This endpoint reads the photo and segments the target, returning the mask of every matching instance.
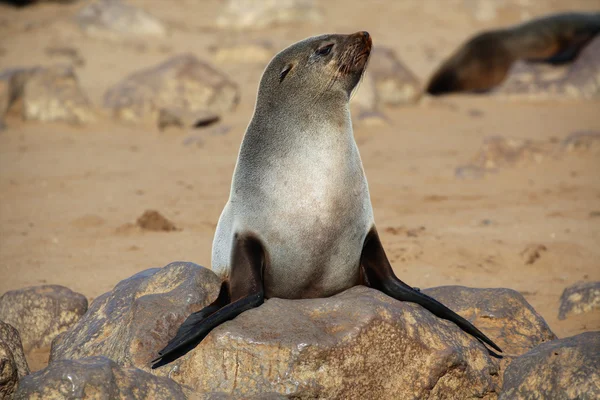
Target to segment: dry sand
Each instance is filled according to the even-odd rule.
[[[355,134],[369,182],[378,229],[398,277],[420,288],[443,285],[514,288],[524,294],[560,338],[600,328],[599,311],[561,321],[557,319],[559,298],[564,288],[580,280],[600,280],[600,159],[597,153],[568,154],[501,170],[480,179],[457,179],[453,169],[473,158],[484,138],[493,135],[539,140],[563,138],[576,131],[600,132],[600,101],[508,101],[488,96],[461,95],[423,101],[420,105],[385,110],[389,125],[357,124]],[[162,133],[152,126],[126,126],[103,116],[98,123],[80,127],[57,123],[22,122],[15,114],[7,118],[8,128],[0,132],[0,293],[32,285],[60,283],[93,299],[136,272],[182,259],[209,266],[213,232],[228,193],[239,144],[253,110],[256,88],[265,64],[221,64],[217,66],[240,85],[242,96],[238,109],[224,115],[220,126],[197,130],[169,130]],[[468,35],[485,28],[512,23],[549,12],[565,10],[565,1],[524,2],[529,6],[518,6],[507,0],[491,19],[473,17],[473,1],[322,1],[326,18],[319,24],[299,24],[240,34],[220,31],[211,27],[222,3],[215,0],[132,1],[168,23],[169,35],[162,39],[111,42],[87,37],[70,21],[83,2],[67,5],[45,4],[19,10],[0,4],[0,69],[65,62],[47,55],[47,47],[75,47],[86,62],[76,69],[82,86],[99,108],[104,91],[132,71],[153,65],[186,50],[211,61],[210,47],[238,37],[269,40],[277,50],[307,36],[325,32],[370,31],[375,43],[391,47],[422,81]],[[155,209],[174,222],[180,231],[150,232],[126,227],[148,209]],[[534,264],[526,264],[521,253],[530,246],[546,246]],[[599,1],[568,1],[571,10],[598,9]]]

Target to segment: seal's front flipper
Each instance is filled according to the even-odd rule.
[[[191,314],[181,326],[176,335],[152,362],[152,369],[164,365],[180,357],[192,349],[203,339],[207,336],[210,331],[222,323],[232,319],[244,311],[258,306],[263,303],[264,295],[262,276],[265,258],[263,248],[259,240],[251,236],[236,235],[232,258],[231,270],[229,282],[225,281],[222,285],[217,300],[197,313]]]
[[[365,240],[361,257],[361,265],[364,283],[373,288],[377,289],[394,298],[401,301],[407,301],[416,303],[422,306],[437,316],[455,323],[464,331],[487,344],[501,353],[503,351],[490,339],[468,321],[451,310],[436,300],[414,289],[397,278],[394,274],[391,266],[388,260],[375,228],[372,228]]]

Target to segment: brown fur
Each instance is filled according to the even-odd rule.
[[[479,34],[471,38],[449,57],[433,75],[428,84],[426,90],[429,94],[438,95],[452,92],[488,90],[503,82],[513,62],[520,59],[537,62],[560,63],[570,62],[575,59],[583,47],[600,32],[600,13],[566,13],[553,15],[537,19],[509,28],[490,31]]]

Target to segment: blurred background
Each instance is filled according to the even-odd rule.
[[[369,31],[376,47],[367,74],[352,103],[355,136],[368,178],[378,229],[398,277],[420,288],[447,285],[512,288],[522,293],[560,337],[600,328],[599,310],[558,320],[559,299],[564,289],[578,282],[600,281],[600,96],[573,85],[551,90],[543,83],[568,70],[542,70],[542,76],[514,75],[517,83],[486,94],[460,94],[433,98],[419,94],[434,70],[467,38],[481,31],[520,23],[546,14],[567,11],[599,11],[599,0],[468,0],[336,1],[112,0],[74,1],[0,2],[0,293],[32,285],[61,284],[94,299],[134,273],[182,259],[210,267],[210,252],[216,223],[227,198],[239,146],[251,116],[261,73],[272,56],[295,41],[321,33]]]

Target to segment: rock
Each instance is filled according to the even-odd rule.
[[[10,399],[17,387],[19,379],[22,379],[25,375],[29,374],[29,368],[25,358],[19,333],[15,328],[10,325],[0,321],[0,399]]]
[[[43,370],[29,375],[22,380],[15,395],[15,400],[22,399],[141,399],[174,400],[187,398],[182,388],[170,379],[155,376],[135,368],[122,367],[110,359],[103,357],[92,357],[79,360],[57,360]]]
[[[21,337],[17,329],[12,326],[11,325],[0,320],[0,342],[7,346],[14,360],[19,378],[21,378],[30,373],[30,372],[24,353]]]
[[[586,332],[579,335],[542,344],[514,360],[505,371],[503,388],[498,400],[543,399],[572,399],[583,400],[600,398],[600,332]]]
[[[561,65],[552,65],[540,63],[530,63],[523,61],[518,61],[512,66],[506,79],[494,92],[499,95],[511,97],[542,99],[600,99],[600,36],[596,36],[581,52],[575,61],[569,64]]]
[[[547,247],[541,244],[531,244],[526,247],[520,254],[523,260],[526,265],[530,265],[537,261],[540,258],[542,253],[547,251]]]
[[[50,359],[52,363],[61,359],[79,359],[92,356],[105,356],[126,367],[135,367],[149,371],[149,363],[175,334],[179,326],[188,315],[203,308],[216,298],[220,287],[220,279],[209,270],[192,263],[174,262],[163,268],[152,268],[139,273],[121,282],[111,291],[96,298],[83,318],[67,332],[56,338],[52,345]]]
[[[153,231],[173,231],[178,230],[176,226],[170,221],[163,216],[157,211],[153,210],[146,210],[143,215],[138,218],[136,222],[137,226],[143,229]]]
[[[189,128],[197,128],[210,126],[220,120],[220,115],[206,111],[190,112],[181,109],[171,108],[162,108],[159,113],[158,122],[158,126],[161,131],[168,127]]]
[[[395,106],[413,104],[417,102],[421,96],[422,91],[420,82],[416,77],[396,56],[393,50],[383,47],[375,47],[372,52],[369,62],[369,66],[357,92],[353,97],[351,104],[365,110],[373,110],[378,109],[384,106]]]
[[[422,290],[423,292],[443,303],[451,309],[470,321],[502,348],[505,354],[520,355],[542,343],[556,339],[555,335],[544,320],[525,299],[519,292],[507,288],[489,289],[478,289],[459,286],[444,286]]]
[[[156,123],[161,109],[170,108],[176,108],[191,113],[208,111],[219,114],[232,109],[236,106],[239,100],[238,87],[225,76],[206,63],[199,60],[191,54],[183,54],[174,57],[157,66],[134,73],[107,91],[104,100],[105,107],[111,110],[114,116],[126,121],[139,122],[146,120]]]
[[[561,321],[565,319],[570,315],[575,315],[589,312],[595,309],[600,309],[600,282],[596,281],[597,282],[578,282],[566,288],[563,292],[560,299],[559,313],[558,317]]]
[[[0,299],[0,319],[16,328],[20,333],[24,349],[26,353],[33,349],[49,347],[55,337],[73,326],[87,310],[87,299],[83,295],[76,293],[65,287],[56,285],[44,285],[6,292]]]
[[[226,29],[261,29],[273,25],[281,25],[300,22],[320,22],[322,18],[321,11],[317,8],[315,0],[228,0],[225,5],[223,11],[217,20],[217,26]]]
[[[55,66],[51,67],[42,67],[15,69],[6,71],[0,74],[0,81],[4,81],[4,85],[8,85],[8,90],[10,94],[7,109],[19,99],[22,103],[22,115],[25,120],[34,120],[46,122],[51,121],[63,121],[74,124],[81,124],[95,121],[96,117],[89,100],[80,87],[75,72],[71,67]]]
[[[503,168],[521,166],[533,163],[540,163],[545,159],[555,154],[556,150],[555,143],[503,137],[499,136],[486,137],[479,152],[468,164],[457,167],[455,173],[457,177],[477,177],[477,172],[481,176],[488,172],[493,172]]]
[[[478,341],[462,331],[454,324],[440,319],[416,304],[398,301],[370,288],[358,286],[329,298],[321,299],[289,300],[272,298],[259,307],[245,312],[234,319],[215,328],[197,347],[175,362],[155,370],[199,392],[224,392],[239,396],[249,396],[272,392],[295,398],[396,398],[400,392],[404,398],[477,398],[491,396],[498,390],[498,363]]]
[[[157,19],[143,10],[122,2],[121,0],[100,0],[87,5],[87,6],[81,9],[76,19],[80,27],[87,35],[112,40],[131,37],[164,37],[168,29]]]

